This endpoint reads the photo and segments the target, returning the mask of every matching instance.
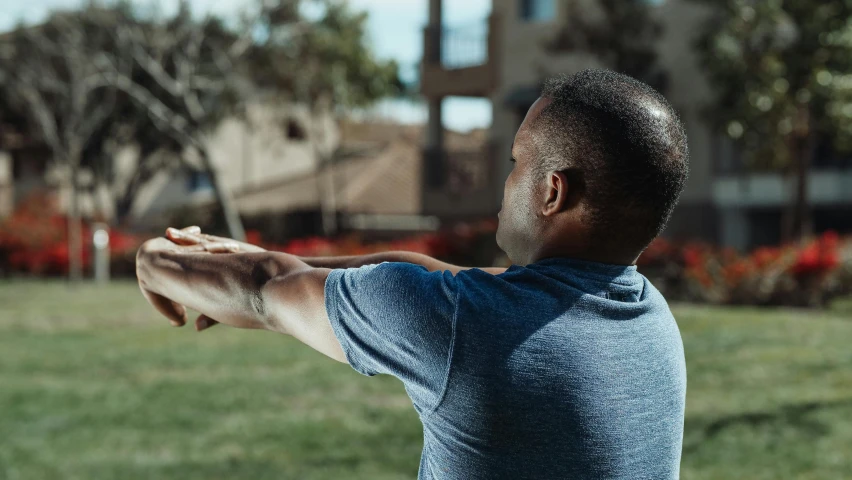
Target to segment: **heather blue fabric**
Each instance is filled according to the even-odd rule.
[[[387,263],[331,272],[325,286],[325,300],[330,322],[352,368],[365,375],[389,374],[401,379],[424,426],[424,445],[419,471],[419,479],[675,479],[679,477],[686,387],[685,359],[680,331],[662,295],[634,267],[615,266],[554,257],[524,267],[514,266],[497,276],[473,268],[453,276],[448,272],[428,272],[424,267],[403,263]]]

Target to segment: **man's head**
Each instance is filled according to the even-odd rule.
[[[546,82],[541,96],[529,110],[515,137],[512,152],[514,167],[506,181],[497,242],[515,264],[528,264],[545,257],[568,256],[610,263],[631,263],[664,228],[683,188],[688,172],[688,151],[685,132],[677,114],[664,97],[647,85],[627,76],[604,70],[586,70],[574,75],[556,77]]]

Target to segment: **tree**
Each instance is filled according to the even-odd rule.
[[[129,20],[117,24],[117,50],[122,57],[132,58],[139,75],[126,75],[110,64],[108,76],[113,86],[128,95],[152,123],[142,122],[142,127],[136,122],[137,134],[151,133],[145,127],[153,127],[174,145],[178,145],[182,154],[193,152],[197,155],[212,184],[214,194],[223,211],[230,236],[244,241],[245,233],[238,212],[231,196],[212,161],[203,136],[217,126],[224,117],[233,111],[246,94],[238,89],[244,74],[239,67],[239,59],[252,44],[250,24],[246,26],[242,35],[238,36],[227,30],[220,20],[209,16],[200,22],[195,20],[186,2],[181,2],[177,15],[165,22]],[[134,180],[144,181],[149,170],[141,169],[158,149],[146,141],[140,156],[140,167]]]
[[[121,56],[117,49],[116,26],[136,21],[133,7],[127,3],[118,3],[106,8],[91,4],[78,11],[55,12],[41,26],[21,26],[0,37],[0,49],[4,51],[2,73],[5,82],[0,82],[0,113],[3,129],[11,134],[11,138],[23,138],[26,144],[54,151],[42,132],[41,123],[32,121],[37,110],[18,93],[21,88],[39,89],[39,84],[33,85],[19,81],[27,70],[40,71],[46,61],[51,67],[60,66],[65,60],[57,58],[67,52],[52,52],[53,58],[48,58],[43,54],[45,34],[56,44],[56,29],[68,33],[69,28],[83,33],[78,38],[85,41],[90,61],[98,54],[121,60],[120,66],[109,62],[110,69],[105,69],[103,61],[86,64],[99,73],[100,78],[95,78],[91,86],[102,91],[110,90],[109,103],[112,107],[107,120],[92,123],[80,154],[78,171],[89,170],[94,174],[96,183],[110,187],[116,197],[114,208],[120,219],[129,211],[133,198],[140,187],[158,171],[174,166],[181,150],[178,144],[160,132],[145,111],[138,108],[127,95],[109,86],[112,79],[109,74],[115,70],[138,80],[141,72],[133,67],[131,55]],[[129,145],[138,146],[140,155],[136,174],[123,184],[116,175],[113,158],[118,148]],[[71,87],[67,85],[69,79],[54,77],[51,95],[71,93]],[[52,97],[45,97],[44,107],[56,110],[56,123],[62,123],[64,119],[61,103],[55,104]],[[155,155],[168,150],[172,155]],[[60,161],[62,157],[55,155],[53,161]],[[17,70],[18,65],[24,68],[23,74]]]
[[[813,160],[818,142],[828,138],[837,151],[852,151],[852,73],[852,2],[841,0],[814,2],[803,0],[778,0],[767,2],[723,0],[699,0],[713,8],[715,13],[708,22],[697,45],[702,67],[715,91],[715,97],[707,109],[708,116],[717,130],[724,133],[740,147],[747,165],[754,169],[782,170],[795,179],[794,194],[786,215],[782,231],[786,240],[800,238],[810,232],[807,184],[809,168]]]
[[[109,120],[115,104],[116,92],[110,88],[98,63],[110,60],[116,71],[123,71],[129,66],[121,59],[108,60],[106,50],[99,47],[109,41],[98,28],[91,28],[98,19],[71,12],[55,14],[44,24],[36,28],[19,27],[4,36],[0,45],[0,88],[9,105],[29,127],[29,134],[37,138],[49,148],[55,161],[65,166],[71,194],[68,215],[69,276],[73,281],[82,278],[82,247],[78,184],[82,156],[97,131]]]
[[[226,117],[240,114],[248,101],[273,99],[286,109],[294,102],[310,106],[313,120],[352,107],[364,106],[401,88],[395,63],[376,60],[367,46],[364,28],[366,14],[351,12],[345,2],[328,0],[310,3],[322,6],[319,16],[305,18],[299,0],[258,0],[254,13],[244,13],[238,25],[210,16],[201,19],[192,14],[187,2],[182,2],[176,14],[170,17],[145,16],[128,3],[85,7],[80,11],[54,15],[42,27],[20,28],[0,41],[5,57],[0,69],[3,104],[7,99],[26,98],[10,88],[27,88],[19,76],[41,66],[34,46],[19,50],[13,43],[59,27],[52,26],[60,16],[67,31],[83,32],[78,39],[85,44],[85,55],[71,41],[73,59],[64,57],[65,52],[54,48],[44,70],[76,60],[92,71],[91,93],[78,98],[88,99],[81,116],[87,119],[79,152],[73,155],[75,168],[89,167],[101,183],[115,186],[116,212],[120,218],[129,212],[137,191],[158,172],[180,165],[188,166],[187,156],[195,153],[209,176],[233,237],[243,237],[241,222],[232,201],[210,159],[203,137]],[[49,138],[37,127],[45,109],[20,101],[13,112],[2,112],[25,136],[48,142]],[[333,134],[319,121],[307,127],[321,165],[340,157]],[[119,146],[137,146],[140,155],[133,175],[125,182],[117,181],[113,156]],[[45,86],[45,92],[67,99],[73,90],[64,78]],[[87,108],[110,106],[107,114],[90,116]],[[51,97],[41,102],[49,108],[57,104]],[[67,124],[64,116],[53,123]],[[16,73],[15,64],[27,67]],[[54,77],[49,75],[37,79],[42,82]],[[97,100],[110,99],[105,105]],[[66,76],[67,68],[58,72]]]
[[[666,90],[667,76],[657,63],[656,43],[664,31],[659,21],[653,17],[649,2],[633,0],[597,0],[592,5],[582,2],[566,2],[565,21],[545,47],[552,52],[582,52],[592,54],[602,61],[608,68],[638,79],[661,91]]]
[[[325,169],[325,174],[318,177],[324,234],[329,235],[336,233],[337,225],[336,187],[333,178],[333,164],[365,153],[351,152],[338,146],[338,140],[324,121],[329,115],[341,114],[352,108],[365,107],[384,97],[405,94],[405,88],[399,77],[397,62],[377,60],[369,48],[366,33],[367,12],[354,12],[344,0],[323,0],[315,3],[322,11],[317,20],[309,21],[299,14],[301,2],[297,0],[272,0],[264,3],[257,30],[266,33],[247,56],[253,80],[260,89],[273,92],[278,101],[300,103],[308,106],[311,112],[308,138],[312,145],[320,169]]]
[[[299,0],[259,1],[253,13],[244,13],[239,36],[219,19],[208,17],[202,21],[194,21],[187,3],[182,3],[177,15],[162,25],[137,22],[119,27],[123,40],[119,42],[120,48],[135,59],[143,75],[116,85],[137,100],[137,105],[146,107],[155,125],[178,143],[199,153],[225,213],[232,237],[239,238],[242,234],[237,211],[214,169],[199,135],[211,130],[227,115],[239,115],[247,102],[257,98],[270,98],[284,109],[296,102],[310,107],[309,139],[321,166],[341,157],[336,145],[338,140],[324,120],[327,116],[348,108],[365,106],[381,98],[402,91],[396,63],[376,60],[367,45],[365,31],[366,13],[353,13],[345,2],[329,0],[312,3],[321,7],[321,14],[313,19],[304,18]],[[323,196],[324,223],[329,234],[335,230],[333,185],[326,182]],[[129,186],[128,195],[160,166],[155,162],[144,162]],[[151,159],[164,159],[154,143],[139,142],[150,146]],[[138,133],[151,126],[143,121],[135,128]]]
[[[182,145],[170,137],[165,135],[153,120],[133,102],[119,95],[119,101],[111,122],[98,131],[83,156],[83,165],[92,170],[97,186],[106,188],[109,193],[112,204],[112,220],[117,224],[123,224],[128,218],[138,193],[156,174],[166,171],[176,170],[184,166]],[[121,171],[116,168],[115,159],[121,148],[134,147],[137,153],[132,172]]]

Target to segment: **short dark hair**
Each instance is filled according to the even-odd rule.
[[[643,250],[664,229],[682,191],[688,174],[688,149],[685,131],[678,114],[662,95],[649,86],[629,76],[606,70],[585,70],[570,76],[564,75],[549,79],[544,85],[541,96],[552,100],[533,123],[533,134],[540,158],[539,173],[569,169],[582,184],[588,210],[588,221],[592,229],[592,244],[605,251]]]

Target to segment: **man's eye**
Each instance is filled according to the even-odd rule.
[[[510,157],[510,162],[515,163],[516,161],[517,160],[513,157]]]

